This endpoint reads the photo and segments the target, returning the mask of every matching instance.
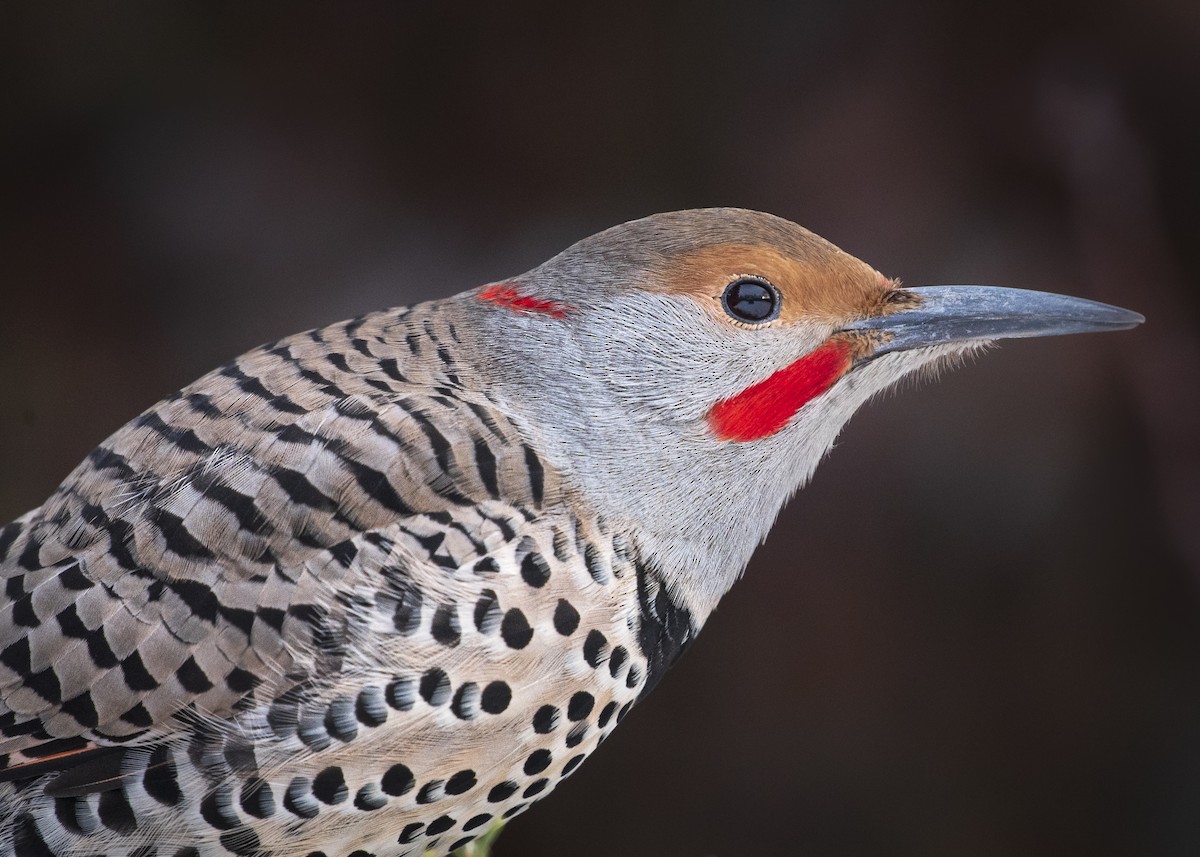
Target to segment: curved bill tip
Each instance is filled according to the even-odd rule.
[[[911,308],[846,324],[842,329],[879,334],[879,342],[871,355],[963,341],[980,341],[1123,330],[1137,326],[1146,320],[1141,314],[1091,300],[1037,291],[989,286],[928,286],[903,289],[919,299],[919,303]]]

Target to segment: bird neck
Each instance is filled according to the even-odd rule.
[[[704,418],[681,420],[671,415],[634,412],[580,350],[580,343],[561,338],[550,342],[542,319],[513,316],[502,330],[484,325],[468,334],[483,357],[476,361],[491,401],[522,431],[528,444],[559,474],[577,514],[596,514],[625,532],[658,571],[671,599],[689,611],[698,629],[741,574],[789,496],[806,480],[837,434],[816,424],[799,433],[792,427],[771,438],[754,443],[720,442]]]

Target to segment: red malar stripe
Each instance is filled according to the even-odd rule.
[[[805,404],[831,387],[849,368],[853,359],[851,343],[835,339],[826,342],[812,352],[730,398],[718,402],[708,413],[707,419],[715,435],[722,440],[745,442],[763,439],[780,431]]]
[[[565,318],[571,307],[554,301],[535,298],[527,295],[523,295],[510,285],[504,284],[490,285],[478,294],[478,299],[495,303],[503,307],[525,312],[545,314],[555,318]]]

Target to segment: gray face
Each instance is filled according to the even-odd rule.
[[[964,355],[993,339],[1125,327],[1141,317],[1085,301],[1018,291],[965,287],[904,291],[866,265],[799,227],[771,216],[725,209],[656,216],[596,235],[505,286],[515,293],[562,309],[551,313],[474,302],[487,377],[505,409],[532,437],[596,510],[638,536],[642,549],[657,560],[675,596],[702,621],[741,572],[789,496],[806,482],[853,412],[872,396],[917,370]],[[824,389],[793,410],[777,429],[749,440],[729,440],[713,430],[712,409],[757,385],[771,385],[831,341],[845,344],[848,359]],[[781,305],[760,324],[736,318],[722,298],[730,284],[746,276],[769,284]],[[795,394],[781,384],[756,403]]]

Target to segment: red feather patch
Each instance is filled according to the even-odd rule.
[[[527,295],[523,295],[510,285],[506,284],[490,285],[478,294],[479,300],[492,302],[510,309],[526,312],[544,314],[556,318],[565,318],[571,307],[554,301],[535,298]]]
[[[722,440],[743,442],[764,439],[780,431],[805,404],[831,387],[849,368],[853,359],[853,347],[848,341],[834,339],[828,341],[810,353],[728,399],[721,400],[709,411],[707,419],[715,435]]]

